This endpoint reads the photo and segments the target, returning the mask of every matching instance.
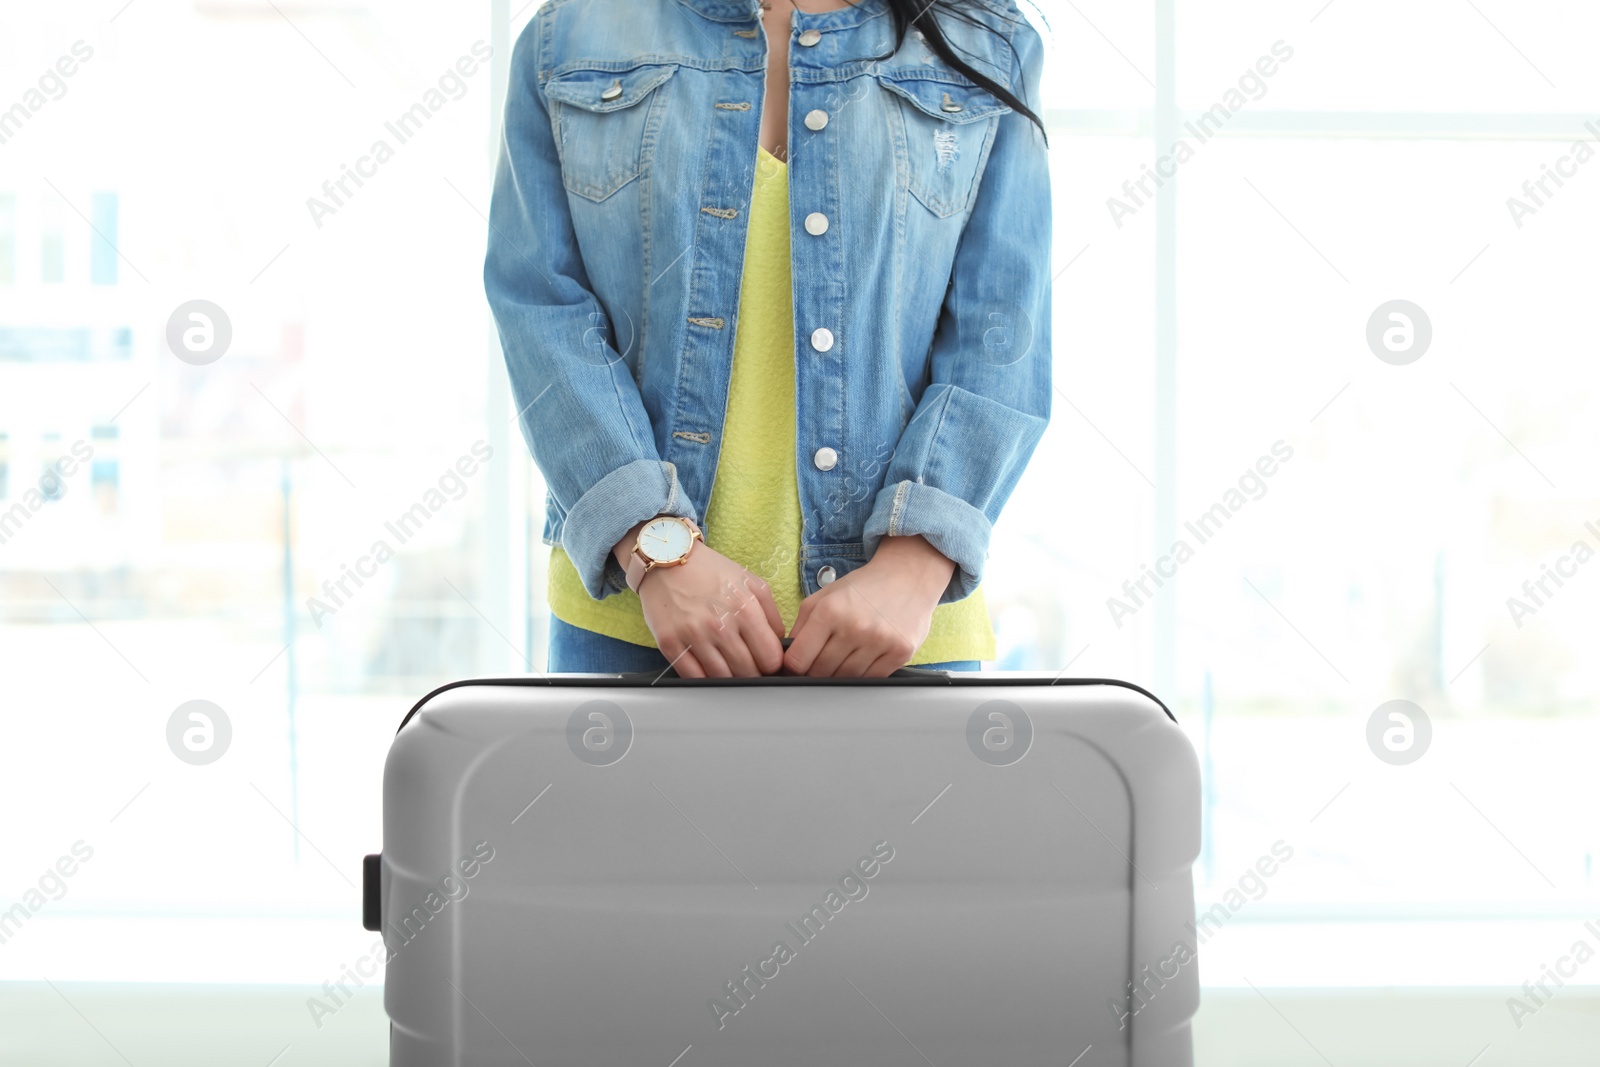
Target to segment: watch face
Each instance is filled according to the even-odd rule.
[[[639,546],[645,555],[654,561],[671,561],[681,559],[689,552],[693,536],[687,525],[673,518],[655,519],[643,528],[639,536]]]

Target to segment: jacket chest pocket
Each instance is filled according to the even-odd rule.
[[[585,69],[568,70],[552,76],[544,86],[558,140],[565,189],[595,202],[608,198],[639,175],[644,164],[646,140],[660,120],[654,116],[660,109],[658,88],[677,70],[673,65],[651,65],[620,71]]]
[[[981,88],[968,84],[882,74],[878,79],[897,104],[903,128],[904,169],[909,191],[934,215],[946,218],[969,208],[978,183],[979,172],[1001,115],[1012,110]]]

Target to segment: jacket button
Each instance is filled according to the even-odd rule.
[[[948,113],[957,113],[963,111],[963,105],[953,100],[948,92],[943,94],[942,110]]]
[[[812,212],[805,217],[804,224],[805,228],[808,233],[815,236],[819,236],[826,233],[829,227],[829,218],[821,212]]]
[[[827,585],[834,581],[837,576],[835,569],[830,566],[824,566],[818,570],[817,579],[819,585]]]
[[[621,96],[623,92],[620,80],[617,80],[601,92],[600,98],[606,101],[613,100]]]
[[[824,446],[814,452],[814,464],[819,470],[826,471],[833,469],[837,465],[838,455],[835,449]]]
[[[804,122],[807,128],[813,131],[819,131],[826,127],[829,121],[829,114],[823,109],[814,109],[805,116]]]
[[[815,351],[824,352],[830,351],[834,344],[834,335],[826,328],[818,328],[811,334],[811,344]]]
[[[801,33],[798,38],[798,43],[805,47],[812,47],[819,43],[822,37],[821,32],[815,29],[810,29]]]

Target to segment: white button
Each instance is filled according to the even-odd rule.
[[[813,212],[808,214],[804,222],[805,228],[810,235],[819,236],[826,233],[829,227],[829,218],[821,212]]]
[[[798,43],[803,46],[808,47],[814,46],[820,42],[822,36],[821,32],[815,29],[810,29],[801,33],[798,38]]]
[[[828,352],[834,345],[834,335],[826,328],[818,328],[811,334],[811,345],[817,352]]]
[[[814,464],[820,470],[827,471],[832,469],[837,465],[838,455],[835,449],[824,446],[816,451],[814,455]]]
[[[807,113],[804,122],[808,129],[815,131],[819,131],[826,127],[829,121],[829,115],[825,110],[816,109]]]
[[[623,95],[623,90],[619,79],[611,85],[604,89],[600,95],[601,99],[607,101],[615,99]]]
[[[818,571],[817,580],[820,585],[827,585],[834,581],[837,576],[835,569],[830,566],[824,566]]]

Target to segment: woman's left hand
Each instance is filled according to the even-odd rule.
[[[885,677],[906,664],[929,633],[933,611],[948,584],[955,565],[919,535],[883,538],[870,562],[803,599],[791,633],[792,642],[784,657],[784,666],[795,673],[817,677]]]

